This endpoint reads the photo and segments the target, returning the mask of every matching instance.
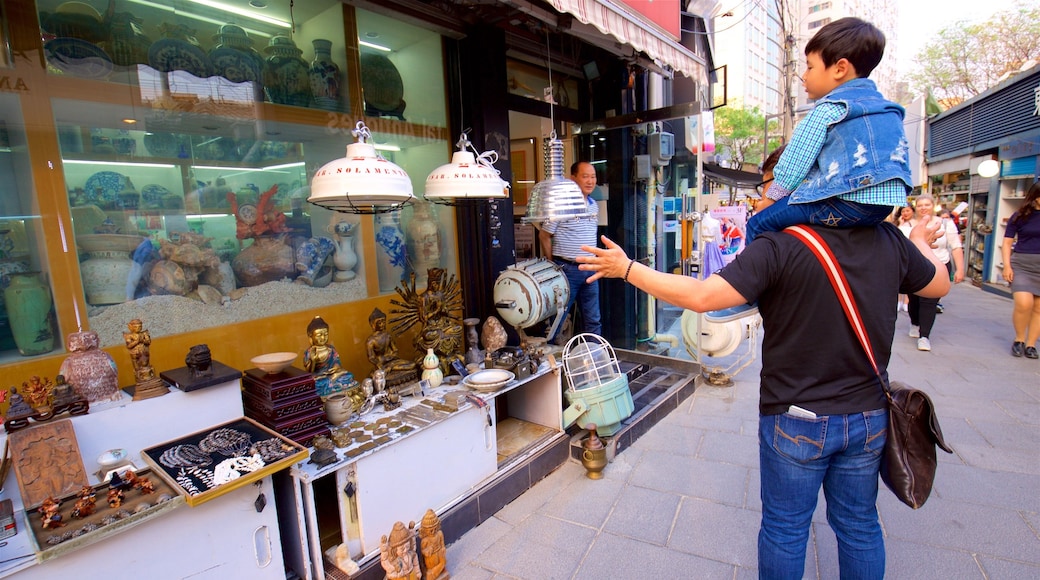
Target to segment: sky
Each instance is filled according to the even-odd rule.
[[[975,22],[985,21],[992,13],[1006,10],[1015,5],[1014,0],[897,0],[899,12],[898,49],[898,70],[901,76],[910,71],[913,65],[913,57],[919,52],[920,48],[943,28],[960,20]]]

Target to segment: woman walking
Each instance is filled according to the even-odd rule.
[[[1036,343],[1040,335],[1040,182],[1034,182],[1028,191],[1021,207],[1009,218],[1002,247],[1003,266],[1003,276],[1011,285],[1014,306],[1012,319],[1015,333],[1011,354],[1016,357],[1038,358]]]
[[[941,233],[933,249],[934,255],[952,272],[954,284],[961,282],[964,277],[964,254],[961,241],[955,225],[949,220],[944,220],[940,229]],[[909,298],[909,313],[911,324],[909,336],[918,340],[917,345],[919,351],[931,351],[930,334],[936,318],[938,299],[924,298],[911,294]],[[934,199],[930,194],[924,193],[916,198],[916,215],[918,220],[927,215],[932,216],[934,212]]]

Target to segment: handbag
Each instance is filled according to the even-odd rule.
[[[840,265],[826,242],[812,229],[802,226],[791,226],[784,230],[804,243],[821,263],[851,325],[873,368],[889,404],[889,421],[886,441],[880,468],[881,479],[898,499],[913,509],[921,508],[930,495],[937,465],[936,446],[950,454],[953,450],[945,443],[933,403],[926,393],[899,382],[886,383],[880,372],[855,300]]]

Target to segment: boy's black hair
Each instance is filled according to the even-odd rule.
[[[854,67],[857,78],[867,78],[883,57],[886,43],[884,34],[872,24],[861,19],[853,17],[845,17],[829,23],[822,27],[805,47],[805,54],[818,53],[824,65],[830,67],[843,57]]]
[[[767,156],[761,166],[762,173],[773,171],[786,147],[786,144],[782,144]]]

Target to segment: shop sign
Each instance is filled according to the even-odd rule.
[[[1040,136],[1026,139],[1014,139],[1000,146],[999,159],[1004,160],[1040,155]]]
[[[29,88],[25,82],[21,77],[10,77],[5,75],[0,77],[0,91],[15,92],[28,92]]]

